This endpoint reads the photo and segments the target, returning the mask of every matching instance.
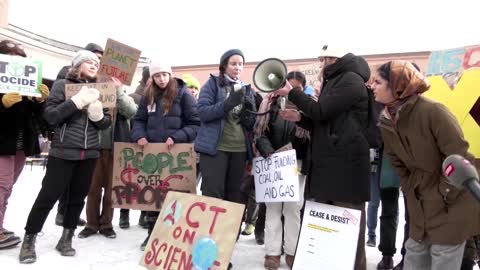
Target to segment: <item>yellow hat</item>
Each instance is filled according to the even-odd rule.
[[[188,88],[195,88],[199,90],[201,86],[200,85],[199,81],[194,77],[190,74],[183,74],[183,76],[182,77],[186,84]]]

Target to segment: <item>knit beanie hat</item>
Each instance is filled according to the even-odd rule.
[[[97,55],[92,52],[85,50],[81,50],[77,52],[72,61],[72,66],[74,67],[78,67],[84,62],[91,60],[95,61],[98,64],[100,62],[97,56]]]
[[[186,84],[188,88],[195,88],[199,90],[200,90],[200,84],[198,80],[190,74],[184,74],[182,77],[182,78]]]
[[[154,76],[156,74],[161,72],[165,72],[170,74],[171,77],[172,75],[172,70],[170,65],[164,62],[158,61],[153,59],[149,67],[150,76]]]
[[[90,43],[85,46],[85,50],[92,51],[90,52],[96,53],[96,52],[101,54],[105,53],[104,52],[103,48],[99,45],[94,43]]]
[[[220,65],[221,65],[227,61],[228,61],[229,58],[234,55],[240,55],[242,58],[244,63],[245,61],[245,59],[242,51],[238,49],[230,49],[223,54],[220,59]]]

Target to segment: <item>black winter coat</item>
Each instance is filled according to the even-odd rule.
[[[365,84],[371,75],[367,62],[361,57],[347,54],[335,63],[326,67],[324,71],[324,80],[320,97],[317,102],[313,100],[301,91],[293,89],[288,97],[303,113],[302,118],[299,125],[311,131],[311,140],[310,149],[311,153],[310,168],[306,189],[307,195],[322,201],[335,201],[353,203],[361,203],[370,200],[370,176],[369,145],[364,133],[368,122],[368,94]]]
[[[49,155],[68,160],[80,160],[94,158],[98,158],[100,145],[99,136],[99,130],[108,128],[111,123],[111,118],[108,109],[103,109],[104,114],[104,118],[97,122],[93,122],[88,117],[87,109],[78,110],[73,101],[65,99],[65,84],[86,83],[86,81],[81,81],[67,76],[67,79],[63,79],[55,81],[46,103],[43,115],[48,124],[55,127],[54,134]]]
[[[17,150],[16,147],[19,130],[23,130],[23,150],[26,156],[38,155],[40,152],[38,137],[39,135],[38,121],[41,117],[41,110],[43,103],[37,103],[34,99],[30,100],[26,97],[22,97],[22,101],[13,105],[9,108],[4,108],[3,104],[1,100],[5,94],[0,94],[0,121],[1,125],[0,132],[0,155],[15,155]]]

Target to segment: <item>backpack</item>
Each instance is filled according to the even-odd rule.
[[[364,129],[365,136],[368,142],[370,148],[376,149],[380,148],[381,144],[381,138],[379,129],[377,125],[380,112],[383,107],[380,103],[376,102],[374,97],[373,92],[370,86],[366,86],[368,97],[368,104],[367,125],[365,131]]]

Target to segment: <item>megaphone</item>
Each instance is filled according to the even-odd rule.
[[[272,92],[279,89],[283,87],[286,81],[287,73],[287,68],[284,62],[277,58],[267,58],[259,63],[256,67],[253,74],[253,82],[256,88],[261,91],[267,93]]]

